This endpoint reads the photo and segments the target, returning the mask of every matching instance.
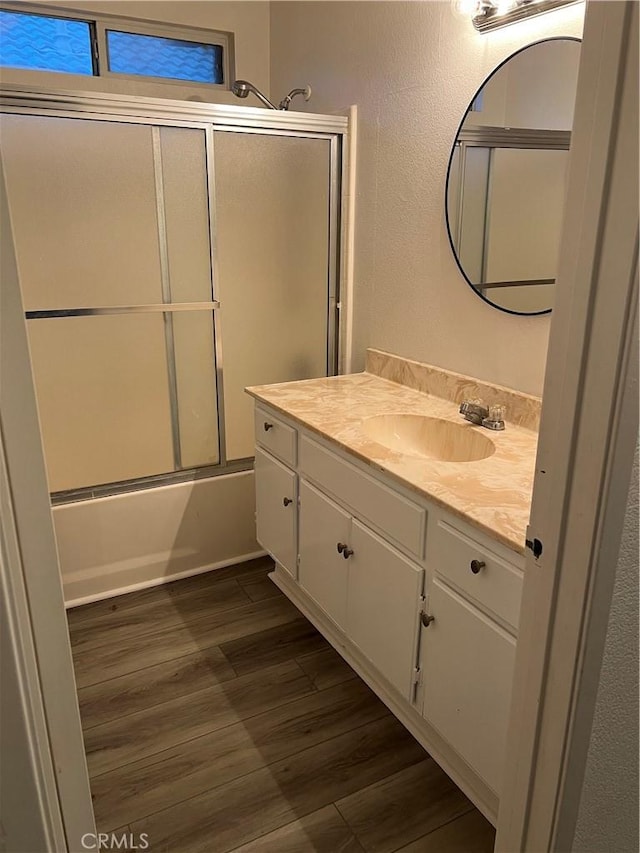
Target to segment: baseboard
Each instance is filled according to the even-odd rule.
[[[65,601],[65,608],[67,609],[144,589],[158,586],[187,577],[195,576],[245,562],[265,556],[268,552],[260,550],[251,553],[220,561],[216,563],[153,578],[112,589],[99,592],[67,601]]]

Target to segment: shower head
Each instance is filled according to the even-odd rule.
[[[231,90],[235,96],[243,99],[247,98],[250,93],[253,93],[266,106],[277,111],[278,108],[251,83],[249,81],[241,80],[236,80],[232,85]]]
[[[238,80],[233,83],[232,88],[233,94],[240,98],[246,98],[252,90],[251,84],[246,81]]]

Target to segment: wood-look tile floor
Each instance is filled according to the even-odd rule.
[[[94,806],[99,831],[147,833],[150,853],[314,853],[454,853],[488,853],[493,849],[494,829],[313,627],[266,577],[273,565],[267,558],[73,609],[68,614]]]

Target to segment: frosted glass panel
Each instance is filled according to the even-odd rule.
[[[207,133],[202,128],[141,125],[120,122],[9,115],[2,118],[0,142],[6,167],[9,201],[26,312],[220,300],[219,326],[210,310],[31,319],[28,323],[33,365],[51,491],[58,492],[110,484],[220,463],[222,437],[219,432],[217,397],[224,393],[226,459],[230,461],[253,456],[253,406],[244,386],[326,376],[329,302],[329,226],[330,140],[225,131],[214,131],[215,209],[210,208]],[[216,235],[215,279],[212,267],[212,216]]]
[[[212,312],[191,312],[172,314],[175,359],[181,464],[185,468],[217,463],[219,459],[213,319]]]
[[[489,225],[485,281],[505,281],[555,278],[559,250],[569,152],[561,150],[511,149],[496,148],[493,153],[487,218]],[[487,291],[491,301],[515,311],[541,311],[552,307],[554,286],[539,286],[520,286],[516,288],[495,288]]]
[[[163,127],[160,131],[168,259],[172,301],[180,302],[199,301],[210,301],[212,297],[210,237],[204,131],[192,129]]]
[[[33,320],[27,323],[50,490],[57,491],[136,478],[173,470],[171,425],[163,315],[145,315]]]
[[[217,45],[110,30],[106,31],[109,71],[116,73],[183,80],[196,82],[218,84],[223,83],[223,47]]]
[[[25,310],[124,305],[161,302],[159,247],[151,127],[140,125],[47,117],[6,115],[1,120],[1,141]]]
[[[94,75],[93,65],[90,24],[83,21],[29,14],[6,10],[0,10],[0,64],[7,67],[88,75]]]
[[[254,446],[252,401],[243,391],[245,386],[327,375],[328,235],[329,141],[322,140],[224,132],[215,132],[215,152],[219,289],[223,335],[224,389],[227,458],[232,459],[252,456]]]

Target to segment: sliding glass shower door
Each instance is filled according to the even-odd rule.
[[[187,466],[216,463],[219,458],[216,410],[212,281],[205,174],[204,131],[51,117],[5,116],[2,125],[2,145],[18,265],[28,323],[33,368],[51,491],[56,492],[151,476]]]
[[[235,459],[253,456],[253,402],[243,391],[244,386],[323,376],[327,374],[329,265],[329,203],[330,141],[296,137],[216,131],[214,135],[216,192],[217,264],[223,333],[225,426],[227,459]]]
[[[246,385],[326,375],[333,368],[332,321],[335,299],[335,193],[331,137],[238,128],[215,129],[207,123],[88,117],[28,113],[2,115],[1,144],[51,491],[61,500],[140,487],[188,470],[196,476],[236,469],[253,454],[253,420]]]

